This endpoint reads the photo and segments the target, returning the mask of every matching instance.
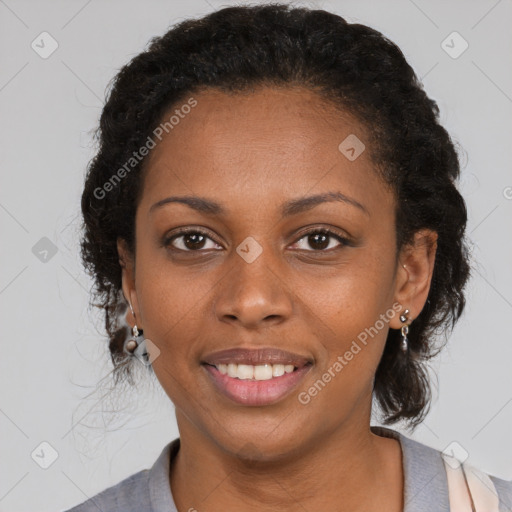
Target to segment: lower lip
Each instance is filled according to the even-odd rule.
[[[254,380],[244,380],[231,377],[226,374],[221,374],[216,367],[204,364],[203,366],[207,371],[216,387],[222,394],[238,404],[249,406],[261,406],[273,404],[285,398],[298,384],[312,367],[311,365],[307,365],[290,373],[286,373],[282,376],[260,381]]]

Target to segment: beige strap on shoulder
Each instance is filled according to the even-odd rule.
[[[499,498],[494,484],[488,475],[474,468],[468,464],[462,464],[455,458],[442,453],[447,476],[449,494],[450,512],[499,512]]]

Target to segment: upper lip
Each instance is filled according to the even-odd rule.
[[[279,349],[271,348],[260,348],[256,349],[240,348],[232,348],[215,352],[204,357],[202,362],[208,364],[216,366],[219,364],[227,364],[231,363],[238,364],[258,365],[269,364],[282,364],[286,365],[290,364],[300,368],[313,361],[310,358],[297,354]]]

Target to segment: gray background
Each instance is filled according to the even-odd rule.
[[[78,253],[79,200],[85,166],[94,153],[90,131],[96,126],[108,82],[125,62],[142,50],[152,36],[163,34],[170,25],[189,16],[200,16],[229,3],[212,0],[162,1],[42,1],[0,0],[0,123],[2,265],[0,272],[0,309],[2,313],[0,430],[0,511],[61,510],[79,502],[139,470],[150,466],[166,443],[177,436],[173,407],[156,380],[142,379],[138,389],[120,388],[109,394],[109,360],[98,314],[88,309],[90,282],[81,268]],[[457,441],[456,450],[467,450],[470,464],[500,477],[512,480],[512,338],[508,321],[512,314],[512,195],[511,152],[512,68],[510,64],[512,3],[508,1],[447,1],[406,0],[383,2],[333,0],[295,3],[323,8],[375,27],[398,44],[424,83],[427,91],[440,105],[442,122],[462,148],[463,177],[460,186],[469,208],[469,235],[473,245],[474,276],[468,289],[468,308],[450,339],[448,347],[432,365],[438,377],[433,408],[422,426],[409,436],[441,450]],[[50,33],[60,46],[45,60],[30,45],[44,30]],[[455,30],[470,44],[467,50],[455,59],[446,53],[441,43]],[[457,37],[447,42],[455,52],[463,47]],[[51,462],[52,447],[59,456],[46,470],[40,466]]]

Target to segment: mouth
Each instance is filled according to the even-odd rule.
[[[216,391],[237,404],[249,406],[260,406],[273,404],[287,397],[310,370],[313,365],[313,361],[306,357],[276,349],[266,349],[253,350],[243,349],[231,349],[215,353],[205,357],[202,366],[206,371]]]
[[[231,363],[227,364],[220,363],[216,365],[210,365],[206,364],[215,368],[223,375],[227,375],[232,378],[236,378],[240,380],[251,380],[262,381],[280,377],[298,370],[298,367],[291,364],[268,364],[256,365]]]

